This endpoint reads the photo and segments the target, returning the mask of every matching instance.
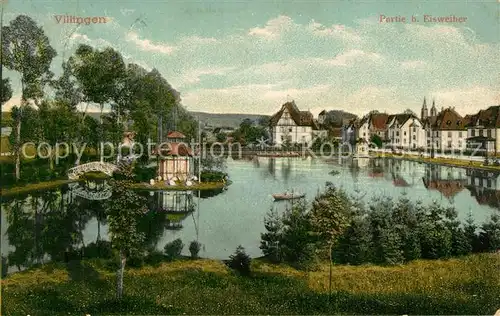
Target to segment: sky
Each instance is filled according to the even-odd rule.
[[[464,116],[500,102],[500,1],[336,1],[332,0],[288,1],[230,1],[109,1],[47,1],[8,0],[5,6],[4,25],[21,13],[30,16],[43,28],[58,53],[52,64],[52,70],[59,75],[62,61],[68,58],[81,42],[101,49],[110,46],[121,52],[127,63],[136,63],[149,70],[155,67],[181,95],[182,103],[188,110],[216,113],[274,114],[284,102],[293,100],[301,110],[309,110],[316,115],[322,110],[343,110],[360,115],[375,110],[397,113],[409,108],[419,114],[424,96],[430,103],[434,98],[438,109],[452,106]],[[85,25],[58,22],[57,15],[69,15],[81,17],[108,17],[108,22]],[[463,23],[424,22],[424,15],[467,17]],[[13,80],[15,96],[6,104],[7,108],[18,103],[20,94],[19,75],[8,71],[3,74]],[[380,15],[406,17],[407,22],[380,22]],[[413,15],[418,22],[410,22]]]

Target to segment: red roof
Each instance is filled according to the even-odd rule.
[[[167,138],[185,138],[187,137],[183,134],[177,131],[172,131],[167,134]]]
[[[386,128],[386,123],[388,118],[388,114],[382,113],[376,113],[378,114],[373,114],[371,118],[371,122],[373,126],[373,129],[378,130],[385,130]]]

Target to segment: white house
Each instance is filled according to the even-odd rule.
[[[486,147],[489,153],[497,153],[500,149],[500,105],[488,107],[488,109],[479,111],[476,115],[471,116],[469,121],[466,126],[467,130],[467,145],[469,149],[474,150],[479,146],[483,151]]]
[[[407,112],[402,114],[390,115],[388,119],[388,138],[390,146],[394,148],[410,149],[414,150],[425,147],[426,141],[425,132],[422,121],[413,113]]]
[[[270,122],[270,128],[271,142],[277,145],[281,145],[287,141],[291,144],[295,144],[296,143],[308,145],[317,136],[322,136],[326,135],[327,131],[320,130],[318,122],[313,117],[312,113],[309,111],[300,111],[297,107],[294,101],[283,104],[280,110],[271,117]]]
[[[455,151],[457,153],[466,149],[467,130],[466,129],[466,119],[459,114],[451,106],[441,111],[436,117],[434,122],[431,126],[431,130],[426,133],[426,145],[442,152]]]

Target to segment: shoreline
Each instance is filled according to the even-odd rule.
[[[500,166],[484,166],[482,162],[466,160],[454,158],[446,158],[442,157],[438,158],[433,158],[421,157],[417,155],[410,155],[406,154],[400,155],[396,155],[389,153],[374,153],[370,153],[370,158],[379,158],[400,159],[422,163],[438,165],[454,167],[462,168],[467,169],[472,169],[492,171],[500,171]]]

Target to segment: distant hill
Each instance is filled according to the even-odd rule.
[[[263,117],[270,117],[266,115],[250,114],[227,114],[221,113],[213,114],[215,113],[193,112],[189,112],[196,118],[194,119],[199,119],[201,123],[212,126],[217,127],[230,127],[234,128],[239,127],[240,123],[245,119],[250,119],[256,121]]]

